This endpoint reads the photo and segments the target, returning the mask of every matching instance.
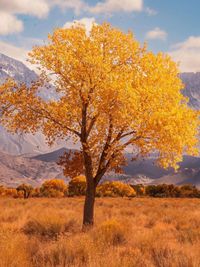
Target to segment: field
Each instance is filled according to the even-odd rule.
[[[200,199],[165,199],[137,198],[133,199],[113,198],[100,198],[96,200],[95,227],[87,232],[81,232],[83,198],[41,199],[16,199],[2,198],[0,201],[0,267],[63,267],[67,266],[110,267],[198,267],[200,266]]]

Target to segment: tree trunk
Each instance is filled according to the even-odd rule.
[[[96,186],[93,178],[89,178],[88,180],[87,178],[87,183],[86,194],[84,206],[83,223],[83,229],[93,226],[94,222],[94,208],[95,198]]]
[[[26,196],[26,190],[23,190],[24,195],[24,199],[28,198]]]

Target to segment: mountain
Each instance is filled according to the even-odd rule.
[[[63,173],[61,168],[54,162],[47,162],[23,156],[18,156],[10,155],[0,151],[0,184],[3,185],[15,187],[21,183],[28,183],[36,186],[42,183],[46,179],[59,178],[64,179]]]
[[[125,175],[126,173],[125,181],[133,184],[137,183],[148,184],[159,184],[163,183],[170,184],[178,184],[176,185],[186,184],[190,183],[200,187],[200,158],[196,157],[188,156],[184,156],[182,162],[178,165],[180,166],[177,172],[172,169],[165,170],[158,167],[155,163],[155,159],[151,158],[135,161],[130,161],[130,155],[127,155],[128,161],[128,165],[124,169]]]
[[[44,136],[40,132],[34,135],[30,134],[22,135],[13,134],[15,135],[10,134],[0,125],[0,150],[6,153],[13,154],[11,155],[34,154],[45,153],[56,149],[63,146],[61,143],[61,145],[57,144],[51,148],[46,144]],[[31,81],[37,80],[38,76],[35,72],[31,70],[21,62],[0,53],[0,85],[8,78],[12,78],[19,82],[23,82],[30,86]],[[48,90],[48,94],[46,93],[43,95],[50,97],[52,97],[53,92]]]
[[[39,161],[48,162],[58,162],[59,158],[63,155],[64,155],[65,152],[69,152],[69,149],[65,148],[61,148],[57,150],[55,150],[55,151],[44,154],[40,154],[36,156],[32,157],[32,159],[41,160]]]
[[[38,75],[23,64],[23,63],[19,61],[2,54],[0,54],[0,83],[2,83],[8,78],[12,78],[16,80],[16,81],[23,82],[27,84],[29,84],[33,81],[37,79]]]
[[[194,108],[196,109],[200,109],[200,72],[196,72],[198,73],[184,73],[180,74],[180,78],[181,78],[185,86],[185,90],[182,91],[185,96],[189,98],[189,105]]]
[[[61,167],[56,164],[59,158],[63,153],[69,151],[65,147],[52,152],[32,157],[10,155],[1,151],[0,152],[0,184],[14,187],[22,183],[28,183],[34,186],[38,186],[47,179],[58,178],[66,180],[63,174]],[[173,183],[178,185],[190,183],[200,187],[200,158],[186,156],[181,164],[178,172],[176,173],[172,170],[164,170],[154,164],[154,159],[152,158],[132,162],[130,153],[125,155],[128,160],[128,166],[123,167],[124,173],[122,174],[116,174],[112,173],[106,174],[103,180],[119,180],[126,183],[139,184],[153,184],[166,183],[170,184]]]

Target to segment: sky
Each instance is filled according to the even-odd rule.
[[[97,23],[108,22],[126,32],[130,30],[134,33],[136,38],[142,43],[147,42],[148,49],[156,53],[160,51],[170,54],[173,59],[180,63],[180,72],[195,72],[200,71],[200,18],[199,14],[200,6],[200,0],[0,0],[0,53],[2,53],[26,63],[27,53],[35,45],[42,45],[47,39],[47,35],[53,31],[56,27],[70,27],[74,21],[79,21],[84,24],[89,31],[93,22]]]

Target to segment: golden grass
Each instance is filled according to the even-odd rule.
[[[0,267],[88,267],[199,267],[200,265],[200,199],[163,199],[137,198],[133,199],[113,198],[100,198],[96,200],[95,227],[86,233],[81,232],[83,198],[43,199],[0,199]]]

